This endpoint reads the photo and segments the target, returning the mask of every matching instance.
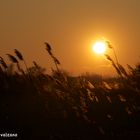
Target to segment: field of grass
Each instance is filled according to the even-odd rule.
[[[108,137],[122,139],[128,138],[140,137],[140,63],[133,68],[128,65],[129,70],[127,72],[119,62],[114,62],[107,54],[106,57],[112,64],[112,65],[116,70],[118,76],[113,78],[102,78],[101,76],[93,75],[81,75],[76,77],[72,76],[61,70],[59,60],[53,55],[51,47],[48,43],[45,43],[47,51],[55,65],[55,69],[53,69],[51,75],[45,73],[45,70],[34,61],[32,67],[28,67],[21,53],[17,50],[15,50],[15,55],[7,54],[11,63],[12,64],[7,64],[4,59],[0,57],[0,125],[0,133],[18,133],[18,137],[32,139],[40,139],[42,136],[48,140],[71,140],[73,139],[78,140],[83,139],[88,140],[92,140],[96,138],[103,138]],[[24,64],[25,68],[20,67],[22,62]]]

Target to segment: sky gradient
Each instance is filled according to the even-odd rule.
[[[49,72],[51,67],[54,67],[50,58],[45,50],[44,42],[46,41],[50,43],[54,51],[55,56],[59,59],[61,63],[61,67],[67,71],[73,74],[77,74],[85,72],[90,72],[99,74],[103,75],[114,74],[114,70],[111,66],[109,62],[102,56],[98,56],[92,52],[91,46],[95,41],[104,37],[112,42],[114,46],[120,63],[125,66],[129,64],[133,66],[140,61],[140,0],[0,0],[0,55],[7,59],[5,55],[7,53],[13,54],[13,49],[18,49],[23,53],[28,65],[31,65],[33,60],[34,60],[42,66]],[[107,53],[113,57],[113,54],[110,49]]]

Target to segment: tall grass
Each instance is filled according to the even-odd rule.
[[[4,59],[0,56],[0,105],[1,112],[0,119],[0,127],[5,130],[10,131],[14,130],[18,131],[19,135],[25,135],[30,134],[30,136],[35,138],[44,136],[48,139],[89,139],[105,137],[123,137],[125,132],[126,137],[130,135],[132,131],[140,132],[140,101],[140,64],[133,68],[129,66],[128,72],[118,61],[114,61],[107,53],[105,56],[111,63],[120,77],[117,77],[104,79],[99,76],[81,75],[83,76],[74,77],[59,68],[60,63],[52,52],[52,47],[47,43],[45,43],[47,51],[55,65],[55,69],[53,69],[51,75],[44,72],[46,70],[34,61],[32,67],[27,67],[24,57],[18,50],[14,50],[16,55],[7,54],[11,62],[16,65],[16,69],[12,70],[10,74],[6,74],[10,67]],[[24,62],[27,72],[21,73],[22,68],[20,63]],[[32,80],[25,78],[29,73]],[[121,78],[125,79],[125,83]]]
[[[56,67],[56,69],[59,73],[59,69],[58,65],[60,65],[60,63],[58,59],[53,55],[52,50],[52,49],[49,43],[45,42],[46,48],[46,49],[48,53],[51,57],[53,60]]]

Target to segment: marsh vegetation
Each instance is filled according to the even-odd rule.
[[[87,74],[74,77],[61,69],[61,65],[58,59],[54,55],[51,47],[47,42],[45,44],[47,56],[49,54],[55,65],[54,69],[52,69],[52,74],[47,74],[44,69],[34,61],[31,67],[27,66],[26,61],[23,56],[22,53],[15,49],[14,51],[14,55],[8,54],[10,65],[0,56],[0,128],[0,132],[17,132],[19,137],[37,138],[38,139],[43,136],[50,140],[59,139],[90,139],[102,137],[127,137],[140,136],[140,64],[137,64],[134,68],[129,65],[127,71],[118,61],[114,61],[107,53],[105,56],[111,63],[119,76],[112,78],[103,78],[97,75],[89,75]]]

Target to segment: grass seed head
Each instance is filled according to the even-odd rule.
[[[18,61],[13,55],[9,54],[5,54],[7,55],[8,55],[8,56],[11,62],[12,61],[14,63],[18,63]]]
[[[52,51],[50,44],[49,44],[46,42],[45,41],[46,49],[51,56],[52,54],[51,49]]]
[[[60,65],[60,64],[59,60],[55,57],[53,55],[53,58],[56,64]]]
[[[112,49],[113,48],[112,44],[108,41],[106,41],[106,43],[108,47],[108,48]]]
[[[21,53],[16,49],[15,48],[15,53],[17,57],[21,60],[23,60],[23,57]]]
[[[8,67],[6,63],[2,57],[0,57],[0,62],[2,66],[6,69],[8,68]]]

